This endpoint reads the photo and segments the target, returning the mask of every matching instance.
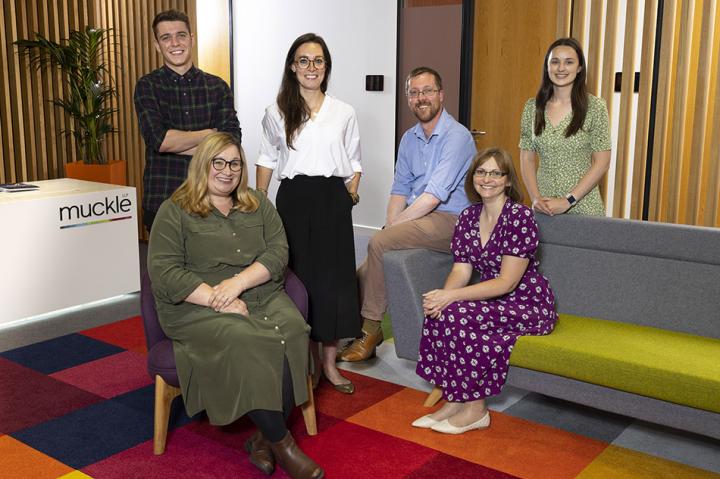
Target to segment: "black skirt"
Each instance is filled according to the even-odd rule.
[[[285,228],[289,246],[289,266],[302,281],[307,289],[309,298],[309,321],[312,328],[311,337],[314,341],[326,342],[358,336],[361,329],[355,259],[354,237],[351,212],[353,204],[342,179],[338,177],[305,176],[299,175],[292,179],[282,179],[276,198],[276,206]]]

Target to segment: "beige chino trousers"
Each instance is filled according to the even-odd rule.
[[[361,300],[361,315],[363,319],[381,321],[387,308],[387,299],[385,287],[383,264],[383,255],[386,251],[408,249],[426,249],[442,252],[449,253],[455,226],[457,219],[457,215],[434,211],[420,218],[383,229],[374,235],[369,241],[367,258],[357,270]]]

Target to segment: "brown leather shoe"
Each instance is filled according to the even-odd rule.
[[[292,479],[319,479],[324,477],[324,470],[305,454],[302,451],[297,445],[289,430],[286,435],[281,441],[269,444],[278,463]]]
[[[380,345],[383,341],[383,336],[382,329],[378,328],[377,333],[373,334],[362,330],[362,336],[354,340],[344,349],[338,353],[337,358],[340,361],[354,362],[366,360],[376,356],[376,347]]]
[[[258,429],[245,443],[245,449],[250,455],[249,461],[268,476],[274,473],[275,466],[275,458],[272,451],[270,442],[265,438]]]

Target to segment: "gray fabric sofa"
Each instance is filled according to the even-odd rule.
[[[533,368],[513,366],[513,360],[525,338],[521,338],[511,356],[508,384],[554,397],[720,439],[720,229],[626,220],[565,215],[556,217],[537,215],[542,240],[539,250],[541,270],[549,280],[556,296],[556,305],[560,315],[571,315],[642,326],[692,335],[687,338],[704,341],[703,346],[719,358],[716,369],[711,360],[708,375],[712,376],[710,398],[717,397],[717,404],[700,408],[595,383],[592,376],[575,377],[570,369],[561,375],[544,372],[541,364]],[[416,361],[423,319],[421,296],[426,291],[441,287],[452,265],[450,255],[422,250],[400,250],[386,253],[384,257],[385,277],[397,356]],[[641,333],[633,332],[624,341],[642,340]],[[533,348],[523,350],[524,359],[533,358]],[[544,338],[532,338],[539,346]]]

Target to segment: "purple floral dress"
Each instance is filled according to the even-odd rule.
[[[484,281],[499,277],[503,254],[529,259],[528,267],[515,290],[503,296],[487,300],[459,301],[451,304],[444,309],[438,319],[425,318],[416,371],[419,376],[442,388],[444,398],[449,401],[462,402],[480,399],[499,394],[506,379],[510,354],[518,337],[524,335],[546,335],[553,330],[557,317],[554,306],[554,296],[546,278],[537,271],[539,263],[535,258],[538,241],[538,231],[533,212],[529,208],[508,199],[486,245],[482,247],[479,232],[479,220],[482,203],[470,206],[459,215],[452,243],[454,262],[471,264]]]

